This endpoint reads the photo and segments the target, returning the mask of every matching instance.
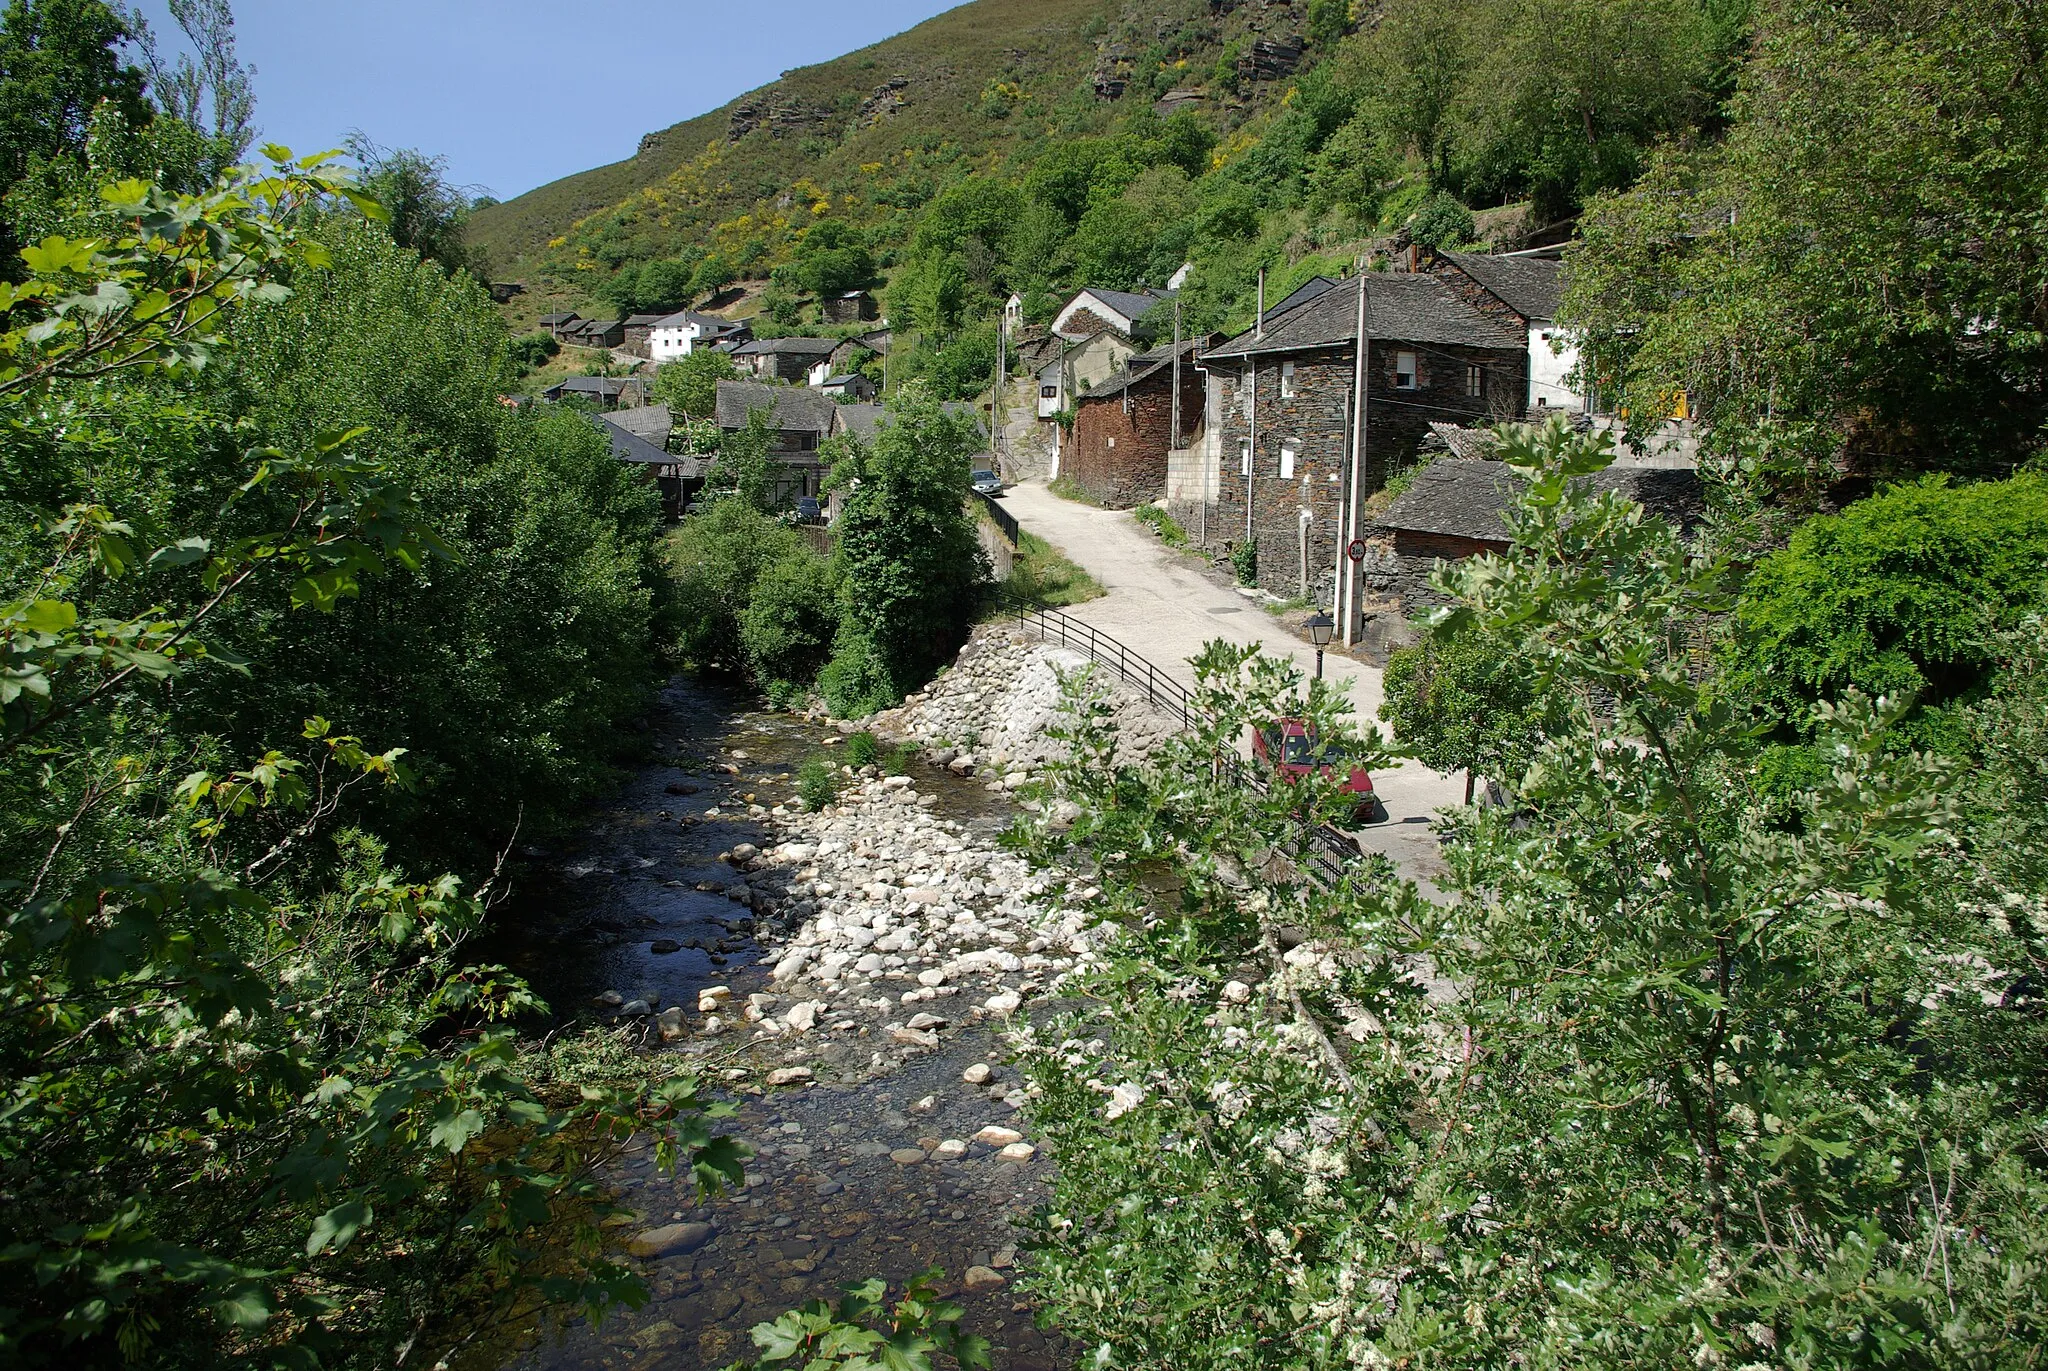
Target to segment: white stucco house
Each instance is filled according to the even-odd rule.
[[[699,345],[707,346],[726,341],[743,341],[752,331],[744,324],[685,310],[656,319],[649,327],[648,343],[650,360],[658,363],[689,355]]]

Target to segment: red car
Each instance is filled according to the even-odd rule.
[[[1286,718],[1252,731],[1253,754],[1260,763],[1277,771],[1281,778],[1291,782],[1314,771],[1323,775],[1340,777],[1343,789],[1356,797],[1355,815],[1358,822],[1382,822],[1388,815],[1376,792],[1366,768],[1352,763],[1333,745],[1321,744],[1303,719]]]

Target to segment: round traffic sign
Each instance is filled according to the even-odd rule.
[[[1362,562],[1366,556],[1367,546],[1363,539],[1354,539],[1348,544],[1347,553],[1352,562]]]

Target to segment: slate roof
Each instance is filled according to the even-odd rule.
[[[658,328],[680,328],[695,324],[704,335],[715,335],[740,331],[745,325],[714,316],[687,310],[683,310],[655,319],[651,326]]]
[[[1313,299],[1338,286],[1341,282],[1319,274],[1303,284],[1281,300],[1266,309],[1266,318],[1269,324],[1279,316]]]
[[[1263,338],[1249,330],[1205,354],[1209,358],[1247,357],[1349,345],[1355,342],[1359,288],[1368,290],[1369,331],[1374,340],[1479,346],[1521,350],[1526,347],[1526,333],[1464,303],[1442,282],[1427,274],[1365,272],[1268,321]]]
[[[1489,429],[1470,428],[1447,422],[1431,421],[1428,426],[1431,435],[1424,439],[1421,450],[1427,452],[1438,449],[1446,451],[1453,457],[1465,460],[1484,460],[1492,457],[1498,442],[1498,435]]]
[[[748,342],[738,349],[739,353],[752,355],[767,354],[783,354],[820,357],[828,356],[841,345],[843,340],[824,338],[786,338],[758,339]]]
[[[839,408],[831,398],[812,388],[732,381],[718,381],[716,389],[716,422],[721,429],[734,430],[746,428],[750,411],[765,407],[773,412],[773,426],[779,430],[813,431],[822,435],[832,432],[833,411]]]
[[[567,324],[572,321],[580,319],[580,315],[573,311],[567,311],[541,315],[538,322],[541,326],[554,327]]]
[[[1127,385],[1134,388],[1160,372],[1169,369],[1176,349],[1170,343],[1130,358],[1128,375],[1120,368],[1113,377],[1078,397],[1082,404],[1122,397]],[[1185,360],[1191,360],[1199,339],[1189,338],[1181,343],[1179,350]]]
[[[1562,264],[1554,260],[1444,251],[1440,256],[1463,271],[1493,295],[1528,320],[1548,322],[1555,319],[1563,288]]]
[[[654,314],[634,314],[628,316],[623,322],[626,327],[634,327],[651,326],[658,322],[663,316]]]
[[[1384,528],[1506,544],[1509,538],[1501,515],[1517,496],[1522,479],[1502,463],[1443,458],[1423,469],[1405,492],[1394,500],[1377,522]],[[1702,505],[1701,484],[1696,470],[1611,467],[1587,478],[1596,493],[1618,492],[1684,528],[1697,521]]]
[[[601,416],[605,421],[658,447],[665,447],[674,427],[671,411],[666,404],[654,404],[609,412]]]
[[[1172,298],[1171,293],[1151,291],[1132,292],[1094,288],[1086,288],[1080,293],[1090,295],[1135,322],[1162,301]]]
[[[626,377],[607,377],[569,376],[550,389],[562,393],[588,394],[604,398],[615,398],[625,393],[629,387],[637,389],[643,384],[638,378]]]

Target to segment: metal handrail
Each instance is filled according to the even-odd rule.
[[[1084,651],[1091,661],[1116,670],[1122,682],[1144,685],[1149,703],[1176,711],[1184,727],[1193,727],[1193,692],[1142,656],[1088,624],[1054,610],[1031,609],[1023,617],[1038,627],[1042,641],[1052,641]],[[1343,880],[1345,864],[1359,855],[1359,847],[1346,833],[1330,824],[1321,824],[1311,831],[1304,859],[1311,875],[1327,887]],[[1263,792],[1269,783],[1250,768],[1238,756],[1225,753],[1216,762],[1235,783]]]

